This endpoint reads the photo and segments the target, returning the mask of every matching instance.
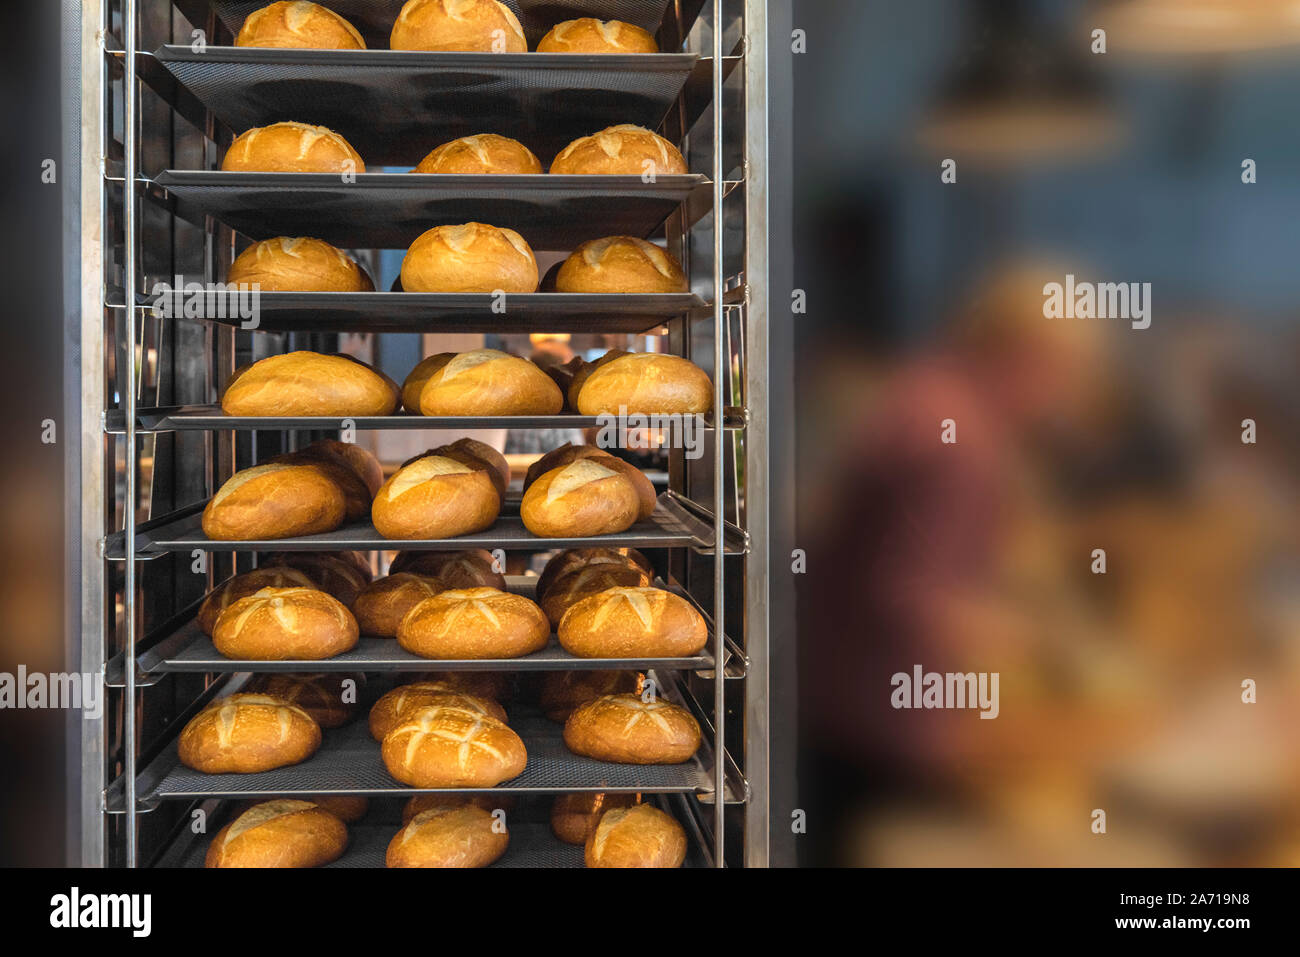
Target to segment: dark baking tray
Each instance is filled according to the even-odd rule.
[[[155,51],[157,61],[235,133],[289,119],[325,126],[343,135],[369,165],[412,167],[433,148],[454,138],[477,133],[496,133],[520,140],[537,155],[544,168],[570,141],[615,124],[630,123],[656,130],[680,94],[698,58],[695,54],[602,55],[455,53],[378,50],[338,51],[211,47],[197,53],[187,45],[166,45]]]
[[[708,179],[696,174],[661,176],[649,184],[637,176],[443,175],[397,173],[360,173],[352,183],[344,183],[339,175],[323,173],[281,173],[166,170],[152,181],[167,192],[180,216],[200,224],[207,215],[256,240],[285,235],[314,237],[344,248],[405,248],[430,227],[476,221],[517,230],[535,250],[571,250],[585,240],[613,235],[650,236],[674,210],[696,192],[707,193]]]

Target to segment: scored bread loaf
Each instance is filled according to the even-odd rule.
[[[409,572],[432,578],[439,582],[442,589],[488,587],[505,590],[506,586],[505,576],[498,571],[491,553],[483,549],[468,549],[457,551],[405,551],[396,553],[389,566],[390,574]]]
[[[362,818],[368,809],[369,801],[365,796],[345,795],[296,795],[293,799],[312,803],[331,814],[346,824],[354,823]],[[266,802],[265,798],[244,800],[236,806],[234,813],[236,817],[250,809]]]
[[[356,714],[359,690],[366,680],[363,673],[333,672],[329,673],[278,673],[258,675],[247,687],[250,692],[281,699],[302,709],[323,729],[333,729],[347,724]]]
[[[178,749],[179,759],[185,766],[204,773],[254,773],[299,763],[314,754],[321,742],[321,731],[316,722],[300,707],[267,695],[238,693],[212,702],[189,721],[180,734]]]
[[[506,852],[509,841],[504,819],[473,803],[460,806],[436,808],[423,811],[413,817],[392,839],[386,853],[386,867],[419,867],[473,868],[489,866]]]
[[[376,580],[365,588],[353,603],[352,610],[361,633],[381,637],[396,637],[398,625],[408,612],[423,600],[436,594],[443,589],[436,578],[410,573],[399,572]]]
[[[264,588],[318,587],[308,575],[296,569],[268,567],[255,569],[230,578],[216,587],[204,597],[196,615],[196,622],[205,635],[211,637],[213,629],[220,615],[233,603]]]
[[[681,153],[672,143],[650,130],[636,125],[622,124],[609,127],[594,134],[574,140],[556,155],[549,173],[563,175],[672,175],[688,173],[687,165]]]
[[[514,658],[533,653],[545,647],[549,640],[550,625],[542,610],[528,598],[489,588],[444,591],[419,603],[403,619],[398,627],[397,639],[402,648],[422,657],[436,659]]]
[[[288,121],[248,130],[235,138],[222,160],[221,169],[227,172],[284,172],[365,173],[365,163],[346,139],[337,133],[324,127],[299,122]]]
[[[476,222],[435,226],[420,235],[409,247],[402,262],[400,276],[403,291],[433,293],[532,293],[537,290],[539,279],[537,263],[531,247],[517,231]]]
[[[277,237],[252,244],[240,253],[227,271],[227,284],[258,284],[260,291],[354,292],[373,291],[373,283],[367,273],[349,256],[341,250],[320,240],[306,237]]]
[[[562,723],[579,707],[605,695],[640,692],[642,684],[642,674],[635,671],[607,670],[586,671],[547,672],[543,679],[539,696],[539,705],[548,719]]]
[[[578,845],[584,845],[588,835],[604,812],[614,808],[629,807],[637,803],[637,795],[627,793],[573,792],[559,795],[553,801],[550,817],[551,830],[558,839],[566,843]]]
[[[272,553],[264,558],[261,564],[263,568],[292,568],[305,574],[319,587],[349,607],[372,577],[368,564],[358,553],[349,551],[329,552],[292,551]]]
[[[347,830],[342,820],[312,801],[280,799],[258,803],[246,810],[218,832],[209,847],[205,860],[205,868],[263,867],[292,868],[318,867],[340,857],[347,845]]]
[[[539,600],[545,597],[554,583],[562,577],[582,566],[608,564],[633,565],[641,569],[651,578],[655,575],[653,566],[643,553],[636,549],[628,547],[597,546],[567,549],[559,552],[548,561],[536,584],[536,594]]]
[[[570,608],[589,597],[616,587],[641,587],[650,585],[651,575],[641,567],[628,562],[599,562],[575,567],[554,581],[539,602],[552,625],[557,629]]]
[[[331,462],[347,467],[360,478],[369,497],[372,498],[384,482],[383,468],[376,456],[368,450],[357,445],[332,439],[320,439],[291,454],[298,460]]]
[[[428,454],[442,455],[470,465],[480,462],[488,466],[493,478],[494,484],[503,500],[511,479],[511,471],[509,463],[503,454],[490,445],[471,438],[466,437],[431,450]]]
[[[676,259],[658,246],[645,240],[626,236],[613,236],[587,241],[581,244],[562,262],[555,276],[556,292],[618,294],[628,293],[653,294],[682,293],[690,290],[684,271]]]
[[[364,50],[366,45],[360,33],[343,17],[319,4],[302,0],[280,0],[249,14],[235,39],[235,47],[258,47],[343,50],[351,49]]]
[[[414,682],[409,684],[401,685],[382,696],[371,709],[369,716],[369,726],[372,737],[380,741],[391,731],[403,722],[408,714],[422,708],[439,706],[454,707],[480,714],[486,714],[505,724],[507,717],[505,709],[493,699],[448,690],[442,682]]]
[[[497,350],[479,349],[459,354],[442,354],[428,358],[413,370],[403,389],[403,396],[416,397],[419,413],[430,416],[466,416],[555,415],[563,408],[563,397],[554,381],[531,361]]]
[[[286,464],[301,465],[318,470],[338,486],[344,495],[345,509],[344,522],[350,523],[365,519],[369,514],[373,496],[364,479],[350,464],[338,458],[306,449],[275,456],[268,460],[268,464]]]
[[[380,754],[388,771],[398,782],[417,788],[487,788],[518,776],[526,767],[527,755],[523,741],[506,724],[484,714],[444,706],[423,708],[408,713],[405,720],[384,737]]]
[[[632,526],[640,516],[641,500],[635,485],[620,471],[594,459],[579,459],[570,464],[544,473],[525,491],[521,504],[521,517],[527,529],[538,537],[573,538],[618,533]]]
[[[312,588],[272,588],[268,587],[237,601],[221,614],[214,629],[213,641],[218,652],[230,659],[265,660],[318,660],[333,657],[355,647],[359,635],[357,623],[346,607],[325,592]]]
[[[501,500],[487,465],[476,468],[445,456],[425,455],[395,472],[376,495],[372,508],[372,521],[379,534],[389,539],[441,539],[481,531],[491,526],[499,514]]]
[[[212,540],[247,540],[284,538],[332,531],[342,525],[346,512],[346,502],[343,490],[321,470],[313,466],[281,463],[256,466],[237,472],[221,486],[205,507],[202,517],[202,530]]]
[[[702,616],[687,600],[669,591],[648,587],[613,587],[581,599],[569,607],[558,626],[559,643],[574,656],[585,658],[668,658],[690,656],[700,651],[707,642],[707,628]]]
[[[687,846],[686,836],[680,824],[670,815],[649,804],[639,804],[626,808],[614,808],[603,813],[586,841],[584,855],[586,866],[590,868],[677,868],[684,862]]]
[[[659,52],[659,48],[652,34],[632,24],[616,20],[602,21],[589,16],[557,23],[539,42],[535,52],[542,53],[614,53],[635,54]]]
[[[714,387],[707,373],[686,358],[656,353],[638,353],[621,355],[592,369],[577,386],[576,408],[582,415],[681,414],[706,414],[713,407]]]
[[[230,381],[222,398],[222,410],[228,415],[251,416],[386,416],[396,410],[399,393],[397,387],[383,375],[365,364],[348,357],[303,351],[296,351],[263,359],[246,368]]]
[[[643,472],[630,463],[594,446],[566,444],[546,454],[530,466],[525,477],[523,487],[525,491],[539,477],[549,471],[569,464],[580,459],[591,459],[627,477],[637,491],[640,504],[638,519],[646,519],[654,512],[657,502],[657,495],[653,485]]]
[[[540,161],[525,145],[514,139],[494,134],[476,134],[456,139],[437,147],[424,157],[411,172],[431,174],[499,174],[522,175],[543,173]]]
[[[571,752],[599,760],[630,764],[677,764],[688,760],[699,748],[701,737],[699,725],[686,709],[661,699],[646,701],[636,694],[614,694],[600,697],[575,709],[565,722],[564,741]]]
[[[390,49],[465,52],[527,53],[527,44],[522,27],[511,9],[497,0],[407,0],[394,23],[390,37]]]

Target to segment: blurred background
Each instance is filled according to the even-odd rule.
[[[801,863],[905,866],[1300,865],[1300,552],[1296,504],[1300,499],[1300,268],[1300,125],[1293,120],[1300,79],[1300,3],[1274,0],[928,0],[794,4],[794,25],[807,33],[807,52],[794,57],[795,277],[808,294],[808,313],[796,318],[800,543],[810,558],[799,578],[799,797],[809,829],[798,841]],[[890,677],[920,664],[927,671],[1000,673],[1000,716],[986,721],[970,710],[893,710]],[[1118,319],[1044,319],[1044,285],[1078,281],[1151,283],[1151,327],[1141,331]],[[956,444],[940,442],[942,420],[955,420]],[[1257,683],[1257,704],[1242,703],[1244,680]],[[1094,809],[1106,811],[1106,834],[1093,834]],[[955,183],[941,182],[943,160],[955,159]],[[1256,164],[1258,183],[1242,183],[1245,159]],[[1243,443],[1243,419],[1256,423],[1257,442]],[[1105,574],[1094,573],[1094,549],[1105,550]]]

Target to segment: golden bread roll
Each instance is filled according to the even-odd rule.
[[[209,868],[269,867],[282,868],[306,868],[324,865],[340,857],[346,847],[348,838],[346,826],[339,818],[310,801],[282,799],[262,802],[245,811],[217,833],[208,849],[204,865]]]
[[[402,263],[400,275],[403,291],[434,293],[532,293],[537,290],[539,277],[535,255],[527,243],[517,231],[476,222],[462,224],[435,226],[422,234],[409,246]]]
[[[419,673],[412,676],[412,682],[417,683],[435,685],[446,691],[465,694],[494,701],[508,700],[511,692],[509,675],[499,672],[459,671],[435,671]]]
[[[502,174],[515,175],[542,174],[542,168],[539,160],[525,145],[514,139],[494,134],[477,134],[459,138],[437,147],[422,159],[411,172],[433,174]]]
[[[292,568],[308,576],[316,586],[332,595],[345,605],[351,605],[360,592],[371,579],[369,567],[356,552],[315,552],[304,551],[271,553],[261,562],[264,568]]]
[[[558,630],[559,643],[574,656],[585,658],[667,658],[690,656],[699,652],[707,643],[707,627],[703,618],[688,601],[670,591],[648,587],[615,587],[584,598],[569,608],[562,618]]]
[[[614,808],[604,813],[586,841],[584,857],[587,868],[676,868],[681,866],[685,858],[687,847],[686,835],[679,823],[670,815],[649,804],[640,804],[627,808]]]
[[[249,14],[235,39],[235,46],[307,49],[364,50],[366,46],[361,34],[345,19],[336,13],[318,4],[301,0],[290,2],[280,0]]]
[[[570,408],[576,412],[579,397],[582,388],[586,381],[595,370],[619,357],[631,354],[625,350],[617,349],[611,349],[594,361],[585,363],[577,370],[566,394],[566,400]]]
[[[351,469],[361,480],[370,498],[376,494],[384,481],[383,466],[372,452],[357,445],[332,439],[320,439],[291,454],[296,458],[302,460],[313,460],[337,463]]]
[[[539,697],[539,705],[548,719],[563,723],[578,708],[604,695],[640,692],[642,675],[635,671],[597,670],[589,671],[547,672],[543,679]]]
[[[665,354],[643,353],[623,355],[594,369],[581,384],[576,406],[582,415],[681,414],[700,414],[709,412],[713,404],[713,385],[707,373],[687,359]]]
[[[381,697],[370,710],[369,725],[371,736],[381,742],[387,734],[405,721],[407,715],[417,710],[429,707],[451,707],[487,715],[505,724],[507,717],[504,707],[492,699],[447,690],[440,682],[416,682],[398,686]]]
[[[413,867],[466,868],[486,867],[503,855],[510,841],[503,820],[484,808],[470,804],[465,806],[438,808],[422,811],[409,821],[390,842],[386,855],[386,866],[392,868]]]
[[[521,516],[527,530],[540,537],[585,537],[623,532],[634,524],[640,515],[641,502],[636,488],[628,478],[619,471],[593,459],[582,459],[543,474],[525,492],[521,505]]]
[[[619,565],[633,565],[641,569],[652,579],[655,573],[653,566],[643,553],[633,548],[600,546],[567,549],[559,552],[548,561],[539,578],[536,587],[536,595],[539,600],[546,597],[551,587],[563,576],[583,566],[608,564]]]
[[[197,623],[205,635],[211,637],[213,629],[219,617],[231,604],[264,588],[318,587],[307,575],[295,568],[256,568],[228,579],[208,593],[203,599],[196,616]]]
[[[611,809],[629,807],[637,803],[637,794],[574,792],[558,795],[554,800],[550,815],[551,830],[558,839],[566,843],[577,845],[585,844],[587,837],[604,812]]]
[[[231,265],[227,274],[227,284],[258,284],[260,292],[296,291],[315,292],[354,292],[373,291],[373,284],[369,277],[353,259],[341,250],[318,239],[278,237],[255,243],[241,252]]]
[[[535,52],[542,53],[610,53],[639,54],[659,52],[659,48],[652,34],[635,25],[617,20],[601,21],[590,16],[557,23],[539,42]]]
[[[438,581],[442,589],[460,589],[486,587],[506,590],[505,576],[497,571],[492,554],[483,549],[469,549],[458,551],[418,551],[398,552],[389,565],[390,574],[409,572],[432,578]]]
[[[471,659],[520,657],[544,648],[549,641],[550,625],[541,609],[527,598],[490,588],[444,591],[420,603],[399,624],[397,638],[402,648],[422,657],[434,659]]]
[[[686,709],[660,698],[648,702],[633,693],[602,696],[575,709],[565,722],[564,742],[572,752],[599,760],[630,764],[679,764],[690,758],[699,747],[701,739],[699,725]]]
[[[351,721],[356,712],[359,689],[366,681],[363,673],[332,672],[303,674],[279,673],[258,675],[247,687],[248,691],[280,699],[301,708],[324,730],[341,727]]]
[[[567,611],[575,605],[592,596],[616,587],[644,587],[649,585],[652,579],[650,574],[640,567],[629,562],[603,562],[575,567],[557,579],[541,599],[540,603],[552,626],[558,628]]]
[[[418,793],[406,801],[402,810],[402,824],[408,824],[416,816],[425,811],[442,808],[457,808],[467,806],[474,806],[490,812],[499,809],[509,812],[518,804],[510,795],[497,793],[483,794],[466,794],[457,792],[443,793]]]
[[[551,165],[550,173],[558,175],[672,175],[688,173],[687,165],[680,151],[670,142],[649,129],[629,124],[610,126],[600,132],[574,140],[557,155]]]
[[[212,702],[190,720],[180,735],[178,749],[179,759],[186,766],[202,773],[256,773],[299,763],[314,754],[321,742],[321,731],[316,722],[300,707],[267,695],[239,693]]]
[[[391,638],[396,637],[398,625],[408,612],[423,600],[438,593],[443,588],[436,579],[411,573],[398,573],[376,580],[365,588],[352,605],[352,611],[362,634]]]
[[[387,734],[381,745],[381,756],[390,775],[403,784],[419,788],[488,788],[516,777],[524,771],[527,759],[524,743],[507,725],[486,715],[451,707],[428,707],[408,713],[405,721]]]
[[[494,483],[503,499],[511,480],[511,471],[509,463],[503,454],[490,445],[471,438],[462,438],[454,442],[431,450],[431,454],[443,455],[470,465],[475,459],[487,465],[494,478]]]
[[[250,129],[235,138],[222,160],[221,171],[240,172],[286,172],[365,173],[365,163],[344,137],[324,127],[297,122],[281,122],[264,127]]]
[[[382,374],[362,363],[343,356],[298,351],[263,359],[253,364],[229,383],[222,398],[222,409],[227,415],[248,416],[384,416],[392,414],[397,406],[398,392]]]
[[[289,464],[306,466],[320,471],[343,492],[345,505],[344,523],[350,523],[360,521],[368,517],[373,497],[364,480],[350,465],[341,460],[306,450],[273,456],[266,464]]]
[[[657,495],[653,485],[643,472],[630,463],[594,446],[567,444],[548,453],[528,468],[523,487],[525,491],[539,477],[549,471],[569,464],[580,459],[591,459],[624,475],[636,489],[640,504],[638,520],[646,519],[654,512],[657,502]]]
[[[556,291],[567,293],[644,294],[684,293],[690,291],[687,279],[678,261],[659,246],[644,240],[626,236],[615,236],[587,241],[578,246],[561,264],[555,278]]]
[[[527,53],[527,44],[522,27],[511,9],[496,0],[408,0],[402,8],[390,35],[390,49],[465,52]]]
[[[381,536],[392,539],[441,539],[481,531],[491,526],[499,514],[501,500],[487,467],[475,468],[443,456],[425,455],[393,474],[376,495],[372,509],[372,523]]]
[[[439,353],[424,358],[408,374],[401,387],[402,406],[409,412],[417,415],[422,414],[420,408],[420,395],[431,377],[455,357],[457,353]]]
[[[343,490],[319,469],[310,465],[266,464],[239,471],[223,484],[204,509],[201,528],[211,540],[272,539],[314,534],[338,529],[344,520],[346,505]]]
[[[552,379],[530,361],[497,350],[480,349],[451,356],[444,362],[432,363],[424,369],[428,374],[419,390],[419,412],[431,416],[497,416],[558,414],[563,406],[563,397]],[[414,387],[408,378],[408,388]]]
[[[222,613],[214,629],[213,642],[219,653],[230,659],[267,660],[318,660],[333,657],[356,646],[358,638],[358,626],[351,613],[337,599],[316,588],[264,588],[252,595],[238,600]]]

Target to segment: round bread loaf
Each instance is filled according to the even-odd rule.
[[[523,740],[505,724],[488,716],[452,707],[430,707],[408,713],[405,721],[387,734],[381,745],[381,756],[388,771],[399,782],[416,788],[488,788],[518,776],[526,766],[527,756]]]
[[[367,47],[361,34],[344,18],[321,5],[303,0],[280,0],[249,14],[235,39],[235,46],[307,49],[362,50]]]
[[[485,714],[503,723],[507,720],[505,709],[495,700],[448,690],[441,682],[414,682],[409,684],[401,685],[382,696],[371,709],[369,716],[369,725],[371,736],[380,742],[391,731],[403,722],[408,714],[429,707],[453,707],[479,714]]]
[[[675,258],[655,244],[634,237],[614,236],[587,241],[578,246],[561,264],[555,278],[556,291],[565,293],[636,294],[684,293],[690,290],[683,270]]]
[[[636,125],[624,124],[609,127],[599,132],[573,141],[557,155],[551,165],[550,173],[560,175],[672,175],[688,173],[687,165],[681,153],[672,143],[650,130]]]
[[[204,533],[212,540],[249,540],[285,538],[331,531],[343,524],[346,508],[345,496],[339,486],[315,466],[287,464],[266,464],[239,471],[223,484],[204,509],[201,522]]]
[[[398,390],[382,375],[363,363],[341,356],[298,351],[263,359],[249,366],[229,383],[222,398],[222,409],[227,415],[248,416],[384,416],[392,414],[397,406]]]
[[[434,416],[497,416],[558,414],[563,406],[563,397],[552,379],[530,361],[497,350],[479,349],[446,357],[436,356],[424,361],[429,364],[412,371],[413,376],[424,376],[423,384],[408,377],[403,395],[417,394],[420,414]]]
[[[239,693],[212,702],[189,721],[180,735],[178,752],[181,764],[203,773],[256,773],[299,763],[314,754],[321,742],[321,731],[316,722],[300,707],[267,695]]]
[[[528,468],[523,487],[525,492],[539,476],[547,472],[581,459],[591,459],[625,476],[633,485],[637,492],[640,504],[638,520],[646,519],[654,512],[657,502],[657,495],[653,485],[643,472],[630,463],[594,446],[566,444],[548,453]]]
[[[377,580],[364,589],[352,606],[352,611],[362,634],[389,638],[396,637],[398,624],[414,606],[443,589],[436,579],[411,573],[399,572]]]
[[[306,868],[324,865],[340,857],[346,847],[348,838],[346,826],[339,818],[311,801],[280,799],[256,804],[220,830],[212,841],[205,859],[205,868],[265,867],[286,868]]]
[[[627,793],[573,792],[559,795],[553,801],[550,817],[551,830],[558,839],[566,843],[577,845],[585,844],[587,837],[604,812],[611,809],[629,807],[637,803],[637,795]]]
[[[701,739],[698,723],[684,708],[661,699],[645,702],[637,693],[604,695],[575,709],[565,722],[564,742],[572,752],[599,760],[630,764],[679,764],[690,758],[698,749]]]
[[[492,525],[499,513],[501,501],[487,467],[475,468],[443,456],[427,455],[400,469],[381,488],[372,505],[372,523],[381,536],[392,539],[442,539],[484,530]]]
[[[443,590],[487,587],[506,590],[505,576],[497,571],[492,554],[483,549],[468,549],[459,551],[408,551],[398,552],[389,565],[390,574],[409,572],[436,579]]]
[[[230,659],[265,660],[318,660],[333,657],[356,646],[359,634],[357,623],[348,609],[336,599],[319,589],[299,588],[264,588],[252,595],[238,600],[222,613],[214,629],[213,640],[218,652]]]
[[[468,794],[457,792],[441,793],[433,792],[414,795],[405,802],[402,811],[402,823],[407,824],[420,813],[432,809],[474,806],[490,812],[499,809],[509,812],[513,810],[517,803],[510,795],[502,793]]]
[[[554,584],[561,577],[583,566],[608,564],[621,565],[631,564],[643,570],[652,579],[655,570],[646,556],[635,548],[598,546],[562,550],[550,559],[540,575],[536,587],[536,594],[539,600],[545,598]]]
[[[640,692],[642,675],[637,671],[594,670],[587,671],[547,672],[543,679],[539,695],[539,704],[548,719],[563,723],[578,708],[605,695]]]
[[[584,658],[669,658],[690,656],[700,651],[707,642],[707,627],[701,615],[688,601],[669,591],[648,587],[614,587],[582,599],[568,609],[558,626],[558,637],[561,645],[574,656]]]
[[[409,612],[399,625],[397,639],[402,648],[422,657],[434,659],[472,659],[521,657],[544,648],[549,640],[550,626],[541,609],[527,598],[490,588],[444,591],[422,602]]]
[[[204,634],[210,637],[218,618],[231,604],[264,588],[290,588],[294,587],[313,588],[317,587],[308,575],[296,569],[271,567],[255,569],[228,579],[208,593],[203,599],[196,616],[196,622]]]
[[[522,175],[543,173],[540,161],[525,145],[514,139],[494,134],[478,134],[459,138],[438,146],[423,158],[411,172],[431,174],[503,174]]]
[[[373,291],[373,284],[369,277],[353,259],[341,250],[318,239],[278,237],[255,243],[242,251],[227,271],[227,284],[258,284],[261,292],[295,291],[320,292],[354,292]]]
[[[687,847],[686,836],[680,824],[671,816],[649,804],[640,804],[627,808],[615,808],[605,812],[587,839],[584,852],[585,865],[590,868],[677,868],[683,864]]]
[[[472,868],[488,866],[503,855],[510,841],[502,818],[498,819],[492,812],[474,805],[439,808],[422,811],[409,821],[390,842],[386,855],[386,866],[391,868],[408,867]]]
[[[337,463],[350,469],[360,478],[369,497],[373,498],[384,481],[383,467],[375,455],[367,449],[354,444],[332,439],[320,439],[291,454],[297,459]]]
[[[622,355],[592,370],[581,384],[576,406],[582,415],[679,414],[700,414],[709,412],[713,404],[713,384],[705,372],[689,360],[671,355],[644,353]]]
[[[619,471],[593,459],[580,459],[566,466],[544,473],[525,491],[521,505],[521,517],[527,529],[538,537],[572,538],[619,533],[632,526],[640,514],[641,502],[635,486]]]
[[[444,455],[466,464],[472,464],[476,461],[487,465],[493,477],[494,482],[503,500],[511,479],[511,471],[509,463],[503,454],[490,445],[465,436],[455,442],[432,449],[430,454]]]
[[[644,587],[650,584],[652,576],[642,568],[629,562],[602,562],[575,567],[558,578],[539,602],[553,627],[558,628],[566,613],[575,605],[592,596],[616,587]]]
[[[557,23],[539,42],[535,52],[542,53],[610,53],[639,54],[659,52],[659,47],[652,34],[635,25],[616,20],[602,21],[589,16]]]
[[[400,277],[404,292],[447,293],[532,293],[537,290],[539,277],[536,259],[527,242],[516,231],[475,222],[465,224],[436,226],[421,234],[408,248],[402,263]]]
[[[332,672],[327,673],[292,674],[276,673],[259,675],[248,686],[249,691],[283,700],[302,709],[324,730],[341,727],[351,721],[356,712],[359,690],[365,683],[365,675],[360,673]]]
[[[293,568],[307,575],[315,585],[333,596],[345,605],[351,605],[360,592],[371,579],[371,573],[368,565],[357,552],[323,552],[297,551],[272,553],[263,559],[262,568]]]
[[[290,121],[248,130],[235,138],[222,160],[221,170],[231,172],[282,172],[365,173],[365,163],[344,137],[324,127]]]
[[[514,13],[506,5],[495,0],[408,0],[402,8],[391,32],[389,49],[443,51],[510,53],[527,53],[527,45],[523,29]]]

